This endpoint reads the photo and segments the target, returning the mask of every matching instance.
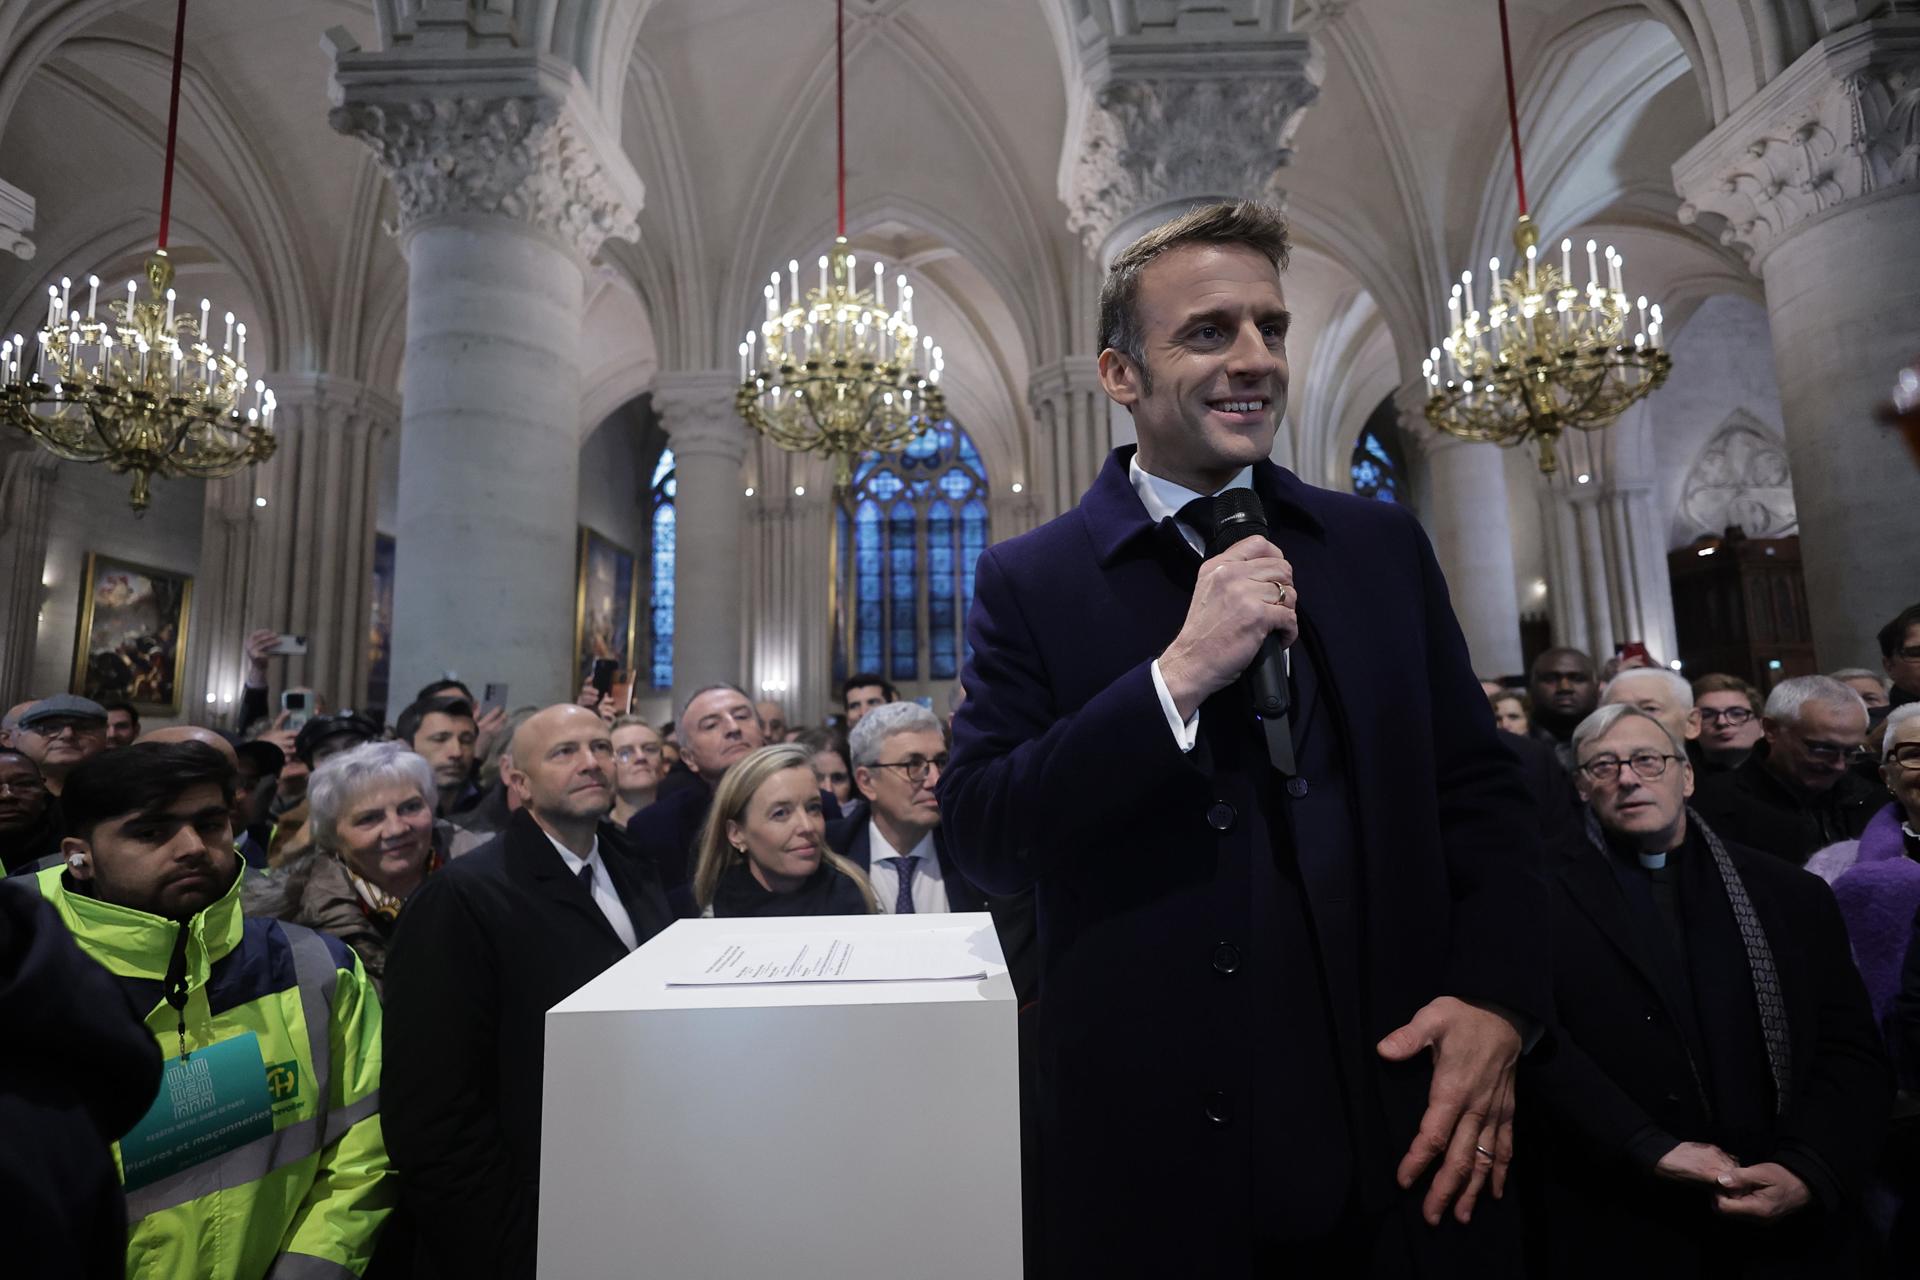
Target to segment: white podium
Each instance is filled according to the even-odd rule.
[[[547,1014],[539,1230],[541,1280],[882,1280],[1016,1280],[1021,1274],[1021,1194],[1015,997],[990,916],[983,914],[679,921]],[[968,927],[987,980],[670,987],[722,934],[772,934],[886,940],[924,929]]]

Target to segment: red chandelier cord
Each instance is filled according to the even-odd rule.
[[[184,23],[186,14],[187,0],[179,0],[172,61],[170,98],[165,153],[163,188],[160,210],[158,241],[158,248],[164,250],[168,243],[172,191],[174,174],[184,43]]]
[[[1518,200],[1518,212],[1521,217],[1528,216],[1528,203],[1525,184],[1517,112],[1515,83],[1512,64],[1506,0],[1499,0],[1499,15],[1508,113]]]
[[[837,235],[844,240],[846,233],[844,81],[844,0],[836,0],[836,95],[837,159],[837,196],[838,200]],[[183,8],[186,0],[181,0]]]

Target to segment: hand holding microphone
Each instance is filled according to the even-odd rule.
[[[1207,697],[1248,673],[1253,679],[1256,704],[1277,694],[1282,701],[1274,716],[1285,711],[1285,650],[1299,637],[1298,606],[1291,567],[1283,554],[1265,536],[1266,526],[1257,495],[1250,489],[1227,490],[1215,499],[1216,523],[1182,630],[1160,658],[1160,673],[1182,718],[1190,717]]]

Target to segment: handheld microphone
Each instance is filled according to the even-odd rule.
[[[1281,773],[1291,775],[1296,769],[1288,715],[1290,704],[1286,652],[1277,633],[1268,634],[1244,676],[1256,714],[1263,723],[1271,763]],[[1206,550],[1210,559],[1245,538],[1266,535],[1268,528],[1263,505],[1257,493],[1251,488],[1235,488],[1220,492],[1213,497],[1214,528]]]
[[[1268,528],[1260,497],[1251,487],[1224,490],[1213,498],[1215,527],[1208,546],[1208,559],[1217,556],[1239,541],[1267,533]],[[1290,706],[1285,654],[1277,632],[1266,638],[1246,674],[1256,713],[1266,720],[1285,715]]]

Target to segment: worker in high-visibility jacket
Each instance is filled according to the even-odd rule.
[[[102,753],[74,767],[62,796],[67,828],[62,864],[39,873],[38,884],[84,951],[106,967],[142,1014],[167,1060],[159,1092],[143,1118],[115,1147],[128,1202],[127,1276],[147,1280],[301,1280],[362,1275],[397,1194],[378,1115],[381,1010],[353,951],[331,937],[281,922],[243,918],[239,888],[242,871],[228,827],[234,771],[224,756],[202,743],[140,743]]]

